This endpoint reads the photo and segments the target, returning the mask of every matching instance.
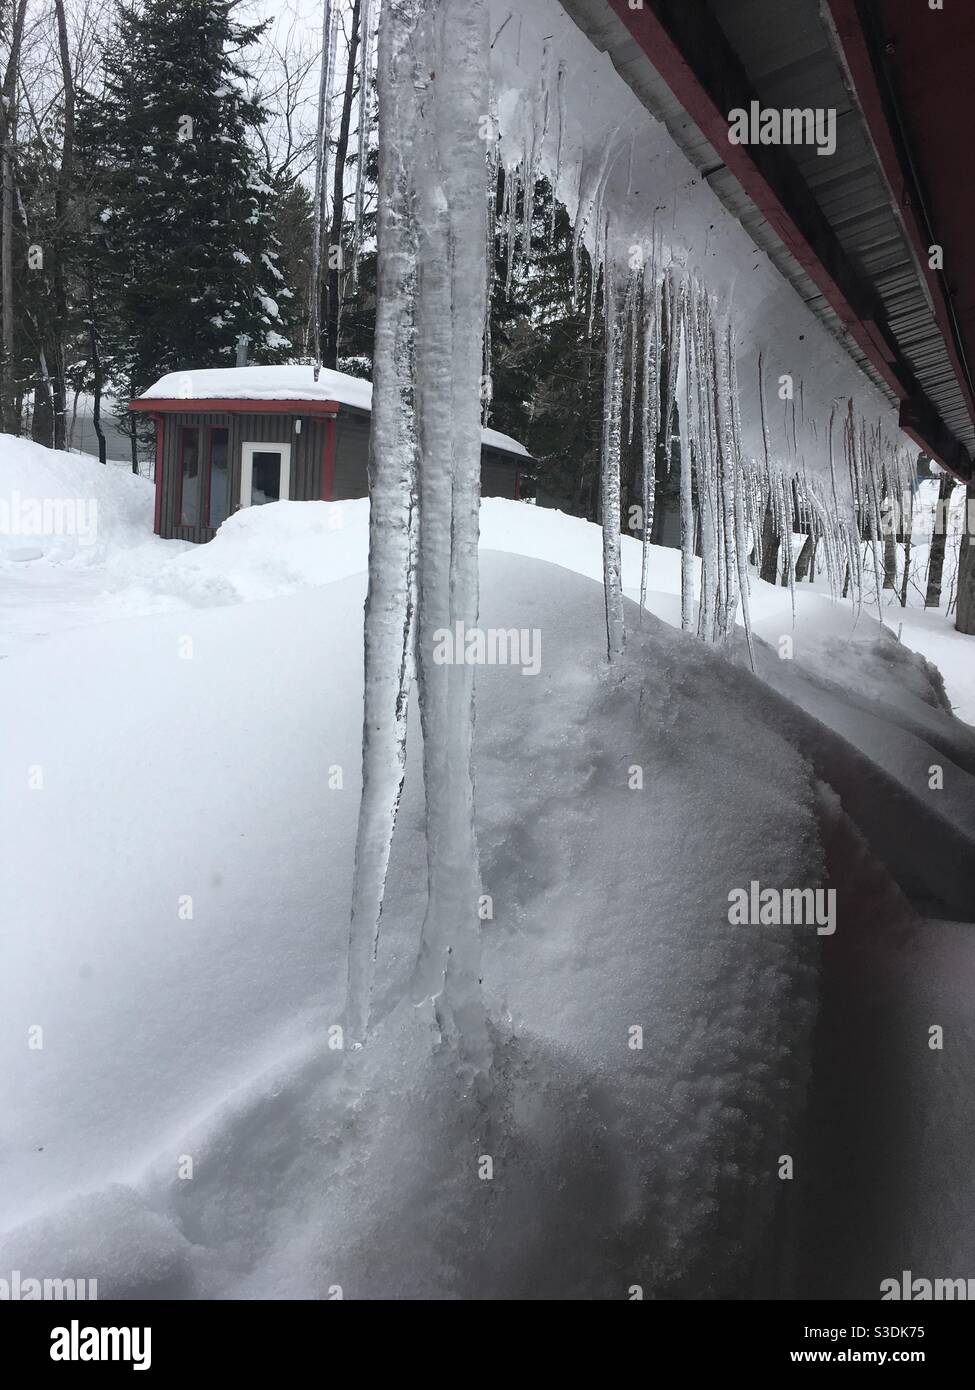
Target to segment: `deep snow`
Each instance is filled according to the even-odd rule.
[[[947,712],[938,676],[872,618],[803,585],[793,633],[788,592],[751,580],[759,675],[751,675],[740,644],[722,655],[679,633],[679,552],[653,549],[647,616],[627,602],[628,652],[617,679],[604,668],[600,532],[586,523],[520,504],[490,501],[482,509],[482,625],[539,629],[544,657],[537,678],[500,666],[477,670],[477,789],[482,875],[495,912],[483,929],[485,995],[496,1036],[496,1068],[480,1096],[464,1093],[423,1014],[400,1001],[425,904],[417,749],[412,749],[379,965],[379,1029],[362,1053],[329,1050],[327,1029],[340,1021],[359,764],[366,503],[289,503],[238,513],[205,548],[151,538],[151,492],[142,480],[3,440],[3,495],[22,485],[105,496],[94,547],[61,537],[44,560],[2,559],[4,898],[0,1270],[99,1278],[99,1295],[323,1297],[578,1296],[815,1292],[876,1298],[880,1279],[908,1267],[964,1276],[975,1253],[967,1143],[973,1051],[971,918],[975,734]],[[802,928],[729,927],[726,894],[751,881],[839,888],[839,930],[828,939]],[[941,615],[939,640],[960,654],[947,688],[970,699],[971,661]],[[624,591],[639,594],[640,545],[623,538]],[[905,643],[938,617],[905,613]],[[930,763],[945,766],[945,792],[928,790]],[[945,1026],[945,1051],[927,1048],[930,1023]],[[776,1176],[784,1153],[796,1157],[795,1182]],[[795,638],[794,659],[779,659],[781,636]]]

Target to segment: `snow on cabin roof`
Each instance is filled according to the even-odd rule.
[[[298,364],[190,370],[166,374],[145,392],[141,400],[163,400],[184,398],[188,401],[208,399],[270,401],[335,401],[353,408],[371,411],[372,385],[371,381],[322,367],[316,383],[311,364]],[[482,445],[524,457],[530,457],[524,446],[516,440],[495,430],[482,429]]]

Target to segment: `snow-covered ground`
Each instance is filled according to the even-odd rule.
[[[432,1041],[431,1021],[402,1000],[426,893],[418,748],[412,747],[383,923],[376,1034],[360,1053],[327,1046],[342,1009],[361,732],[361,615],[365,586],[367,503],[285,503],[238,513],[206,548],[151,537],[151,488],[124,471],[2,440],[0,496],[98,499],[96,537],[5,537],[0,545],[0,686],[5,926],[0,967],[0,1275],[97,1277],[100,1296],[307,1297],[601,1297],[738,1294],[877,1297],[880,1280],[904,1270],[965,1278],[975,1257],[971,1074],[975,897],[975,733],[946,706],[975,721],[973,639],[957,637],[944,613],[890,609],[893,632],[808,584],[800,588],[795,629],[788,591],[751,580],[758,674],[750,673],[743,642],[724,654],[679,633],[679,553],[654,548],[647,615],[627,604],[628,650],[621,674],[605,669],[600,531],[583,521],[497,499],[482,507],[482,626],[538,630],[543,648],[538,676],[499,666],[478,669],[476,764],[482,875],[494,909],[484,928],[484,989],[496,1037],[496,1066],[478,1094],[467,1094]],[[837,931],[728,925],[728,893],[757,879],[763,884],[837,889]],[[640,546],[624,540],[624,589],[639,592]],[[944,1050],[928,1047],[931,1025],[944,1028]]]

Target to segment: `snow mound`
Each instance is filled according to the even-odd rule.
[[[50,450],[25,439],[0,434],[0,567],[42,559],[58,564],[97,565],[121,550],[144,544],[152,531],[153,485],[116,461],[103,465],[89,456]]]
[[[483,929],[483,977],[497,1060],[480,1092],[464,1089],[426,1014],[402,1002],[426,900],[416,715],[378,962],[375,1035],[361,1053],[328,1046],[342,1013],[360,755],[366,502],[279,504],[234,516],[207,547],[120,540],[97,574],[131,596],[114,617],[26,644],[0,663],[0,791],[9,853],[0,977],[0,1105],[0,1264],[29,1276],[97,1277],[100,1297],[601,1297],[826,1294],[871,1298],[892,1269],[965,1267],[975,1255],[973,1178],[951,1168],[973,1119],[964,1084],[975,1049],[967,1002],[975,964],[962,910],[973,900],[975,735],[946,711],[935,674],[871,620],[805,592],[794,632],[789,593],[754,581],[758,674],[748,671],[740,642],[718,652],[627,604],[628,652],[619,672],[606,671],[598,527],[529,506],[490,500],[482,510],[482,625],[540,634],[541,671],[489,665],[478,670],[476,752],[482,876],[493,910]],[[837,931],[729,925],[728,893],[751,882],[838,889]],[[679,555],[654,551],[651,606],[675,621]],[[908,1088],[919,1133],[897,1138],[891,1077]],[[623,538],[627,590],[639,585],[639,544]],[[952,1047],[941,1056],[925,1046],[929,1021],[943,1021]],[[928,789],[927,767],[943,763],[946,792]],[[898,1201],[876,1213],[870,1193],[897,1189]],[[779,1180],[780,1155],[795,1157],[798,1181]],[[43,790],[29,787],[24,762],[43,770]],[[795,639],[792,659],[777,654],[782,633]],[[150,610],[133,610],[135,576]],[[929,1122],[959,1143],[933,1143]]]
[[[781,1200],[774,1157],[795,1141],[814,1012],[816,935],[783,928],[745,934],[727,924],[727,889],[756,872],[773,881],[813,882],[820,873],[816,802],[801,758],[760,727],[752,687],[725,699],[726,662],[648,617],[620,685],[604,673],[599,585],[538,560],[489,553],[483,560],[484,623],[540,630],[544,664],[537,678],[500,666],[481,672],[477,747],[483,876],[495,913],[485,928],[485,986],[499,1058],[487,1095],[468,1096],[434,1043],[430,1019],[398,1003],[422,913],[424,884],[415,750],[394,857],[379,972],[379,1035],[361,1054],[330,1052],[327,1029],[341,1019],[361,712],[358,646],[363,576],[265,602],[179,612],[65,635],[17,658],[18,682],[3,689],[4,718],[51,773],[44,795],[28,802],[9,781],[3,795],[19,807],[11,918],[30,927],[5,944],[1,991],[11,1042],[2,1062],[8,1129],[0,1227],[51,1216],[35,1235],[14,1228],[3,1250],[59,1269],[105,1219],[105,1196],[93,1200],[89,1229],[50,1210],[119,1182],[164,1221],[133,1220],[129,1293],[158,1282],[209,1296],[325,1296],[335,1283],[355,1297],[555,1295],[625,1297],[629,1284],[715,1291],[771,1276],[765,1241]],[[74,719],[66,728],[56,671],[71,673]],[[56,850],[60,872],[41,885],[29,867]],[[44,1050],[23,1048],[25,1029],[42,1021]],[[714,777],[727,789],[728,821],[714,807]],[[629,789],[630,765],[644,767],[645,791]],[[345,771],[341,791],[327,786],[334,766]],[[193,1179],[179,1177],[182,1157],[193,1159]],[[189,635],[193,661],[175,655]],[[707,716],[721,699],[722,729]]]

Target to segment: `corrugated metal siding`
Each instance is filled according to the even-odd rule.
[[[290,500],[316,500],[321,497],[327,421],[318,418],[276,414],[199,413],[187,411],[165,415],[162,481],[161,536],[202,543],[213,538],[215,528],[180,525],[181,432],[184,427],[227,427],[229,459],[228,482],[231,514],[240,508],[241,464],[242,443],[291,443]],[[345,500],[366,497],[369,438],[369,417],[364,413],[341,410],[336,422],[337,436],[332,499]],[[516,497],[517,462],[495,448],[482,451],[482,491],[484,496]],[[301,433],[295,434],[295,418],[302,418]],[[205,433],[201,448],[207,449]]]
[[[211,539],[216,530],[205,526],[185,526],[180,524],[179,505],[181,460],[180,451],[181,432],[184,427],[227,427],[229,460],[228,481],[231,514],[240,508],[241,464],[241,447],[244,442],[291,443],[291,476],[289,497],[295,501],[321,497],[325,422],[319,419],[278,414],[247,414],[180,412],[166,415],[163,457],[161,531],[164,537],[200,542]],[[301,433],[295,434],[295,418],[302,418]]]
[[[779,0],[712,0],[711,9],[745,67],[764,106],[776,107],[817,107],[837,110],[837,152],[824,159],[810,146],[790,146],[790,154],[852,263],[877,291],[891,332],[916,379],[948,427],[971,453],[975,445],[975,428],[933,312],[925,282],[860,111],[851,94],[828,28],[823,24],[817,0],[790,0],[787,17]]]
[[[518,466],[505,461],[503,456],[494,451],[484,449],[482,453],[481,488],[482,496],[514,499],[516,495]]]
[[[367,473],[369,442],[369,416],[342,410],[339,414],[337,425],[337,439],[333,494],[335,501],[367,496]],[[518,465],[507,455],[496,449],[485,447],[482,451],[482,495],[514,499],[516,495],[516,480]]]
[[[342,500],[364,497],[367,493],[367,473],[369,438],[369,416],[358,416],[345,411],[340,411],[337,422],[336,454],[333,485],[333,500]]]

